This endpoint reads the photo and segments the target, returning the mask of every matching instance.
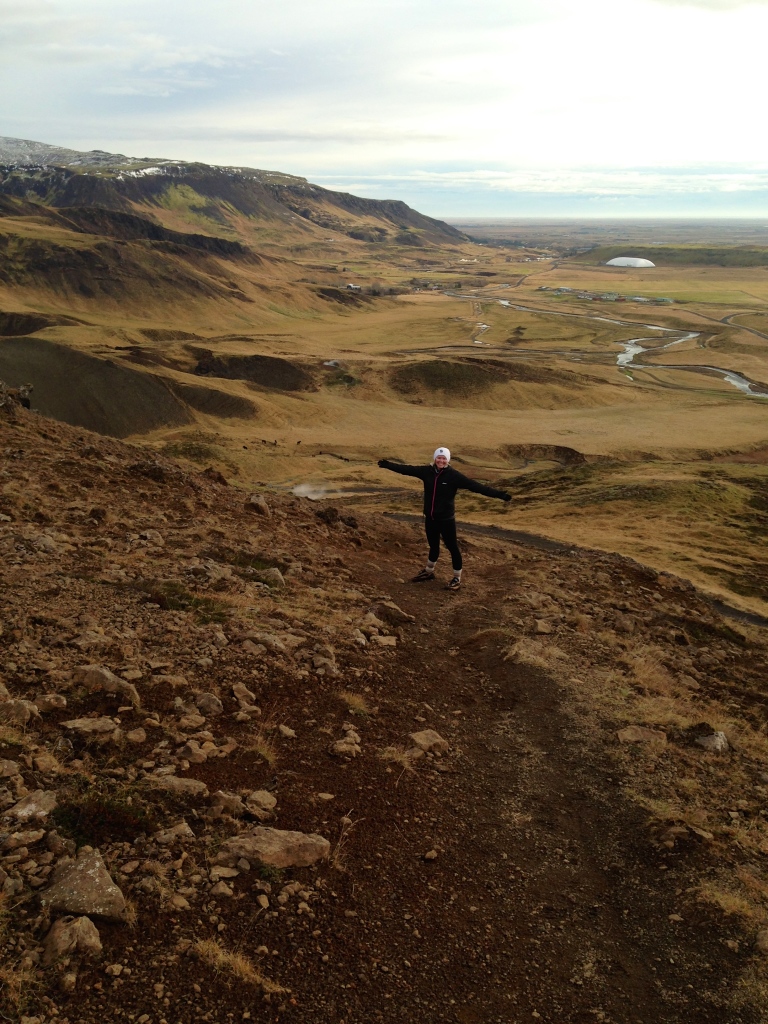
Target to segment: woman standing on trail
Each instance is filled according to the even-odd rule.
[[[425,527],[429,548],[428,560],[425,568],[412,578],[412,582],[427,582],[435,579],[435,568],[440,552],[440,538],[452,556],[453,577],[446,588],[455,592],[461,587],[462,557],[457,541],[454,498],[459,489],[465,489],[476,493],[506,501],[512,500],[509,493],[486,486],[465,476],[449,466],[451,454],[448,448],[440,447],[435,450],[432,464],[424,466],[408,466],[382,459],[378,462],[378,466],[402,475],[411,476],[422,480],[424,487],[424,505]]]

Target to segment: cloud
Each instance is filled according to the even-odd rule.
[[[67,146],[129,152],[161,151],[172,157],[243,166],[271,167],[304,176],[390,189],[428,189],[446,197],[452,188],[500,195],[522,190],[527,195],[630,195],[647,187],[684,191],[759,191],[755,169],[768,165],[768,137],[758,129],[757,106],[764,93],[764,39],[768,37],[768,0],[746,4],[735,0],[587,0],[483,0],[474,6],[460,0],[273,0],[163,0],[25,0],[0,0],[0,86],[15,101],[5,109],[1,132]],[[657,169],[709,167],[708,178]],[[731,167],[720,182],[715,167],[726,155]]]
[[[693,7],[727,12],[732,11],[740,7],[757,6],[764,6],[768,4],[768,0],[651,0],[651,2],[664,6],[672,6]]]
[[[714,169],[685,168],[589,169],[552,169],[505,171],[482,169],[421,171],[365,177],[315,176],[317,183],[332,188],[357,189],[363,192],[384,187],[391,190],[393,185],[428,187],[437,190],[457,189],[501,193],[528,193],[582,195],[594,197],[618,197],[658,193],[687,195],[732,192],[768,192],[768,168],[750,170],[727,168]]]

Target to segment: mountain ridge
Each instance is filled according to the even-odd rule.
[[[0,136],[0,195],[38,203],[50,207],[90,207],[136,213],[161,221],[163,207],[177,212],[186,206],[190,220],[207,234],[221,235],[240,234],[237,217],[288,222],[301,231],[335,230],[361,241],[415,245],[453,243],[466,240],[464,235],[450,225],[415,211],[402,201],[369,199],[323,188],[304,178],[282,172],[163,159],[136,158],[97,150],[85,153],[21,139]]]

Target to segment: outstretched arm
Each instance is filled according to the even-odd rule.
[[[511,500],[511,495],[509,492],[493,488],[466,477],[460,474],[461,480],[459,484],[460,488],[489,497],[499,499],[507,502]]]
[[[403,475],[421,478],[424,470],[423,466],[411,466],[393,462],[383,459],[378,461],[378,466],[396,473]]]

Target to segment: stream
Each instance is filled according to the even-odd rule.
[[[652,337],[642,337],[623,342],[616,342],[623,350],[617,357],[617,366],[629,370],[669,369],[718,376],[744,394],[761,399],[768,399],[768,390],[751,382],[743,376],[733,371],[718,367],[688,364],[660,364],[635,362],[635,358],[646,352],[667,349],[698,337],[701,332],[683,332],[659,325],[641,324],[635,322],[594,315],[536,309],[519,305],[508,300],[496,300],[501,306],[523,311],[595,320],[623,326],[641,326],[645,329],[672,334],[680,336],[665,344],[648,346],[641,343],[657,340]]]

